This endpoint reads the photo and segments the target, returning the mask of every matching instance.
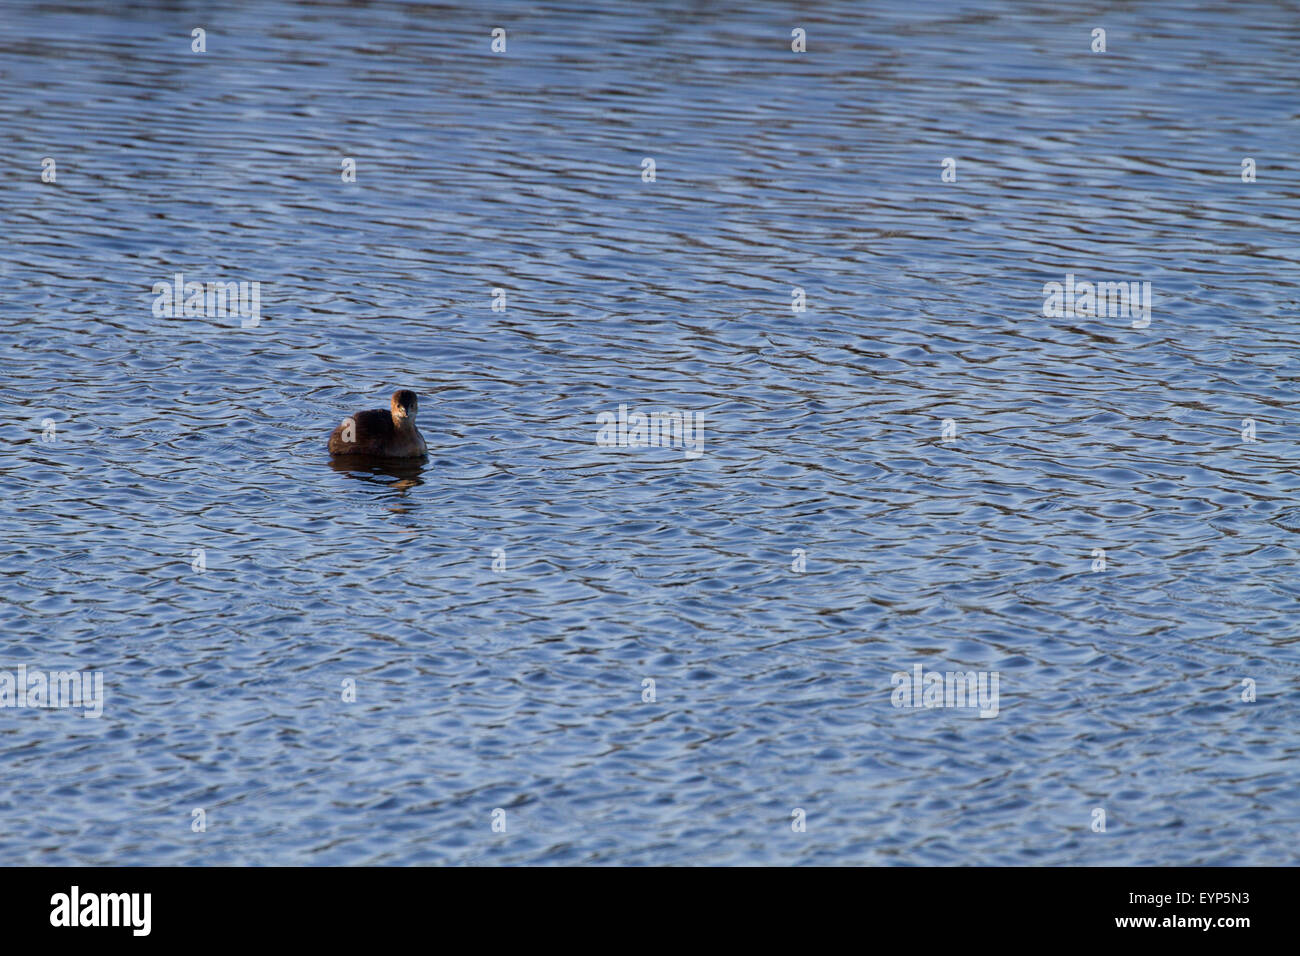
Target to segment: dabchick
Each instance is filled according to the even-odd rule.
[[[358,412],[348,417],[334,430],[329,439],[328,448],[330,454],[336,456],[352,455],[391,458],[414,458],[426,455],[427,447],[424,439],[415,424],[418,408],[418,398],[414,391],[404,389],[393,392],[389,411],[379,409]]]

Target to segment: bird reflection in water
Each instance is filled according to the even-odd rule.
[[[356,480],[388,487],[404,496],[411,489],[423,483],[421,475],[428,463],[424,458],[412,459],[395,459],[366,456],[334,456],[329,459],[329,464],[332,469]],[[402,512],[408,510],[397,501],[392,501],[392,510]]]

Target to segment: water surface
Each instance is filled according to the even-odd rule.
[[[112,13],[72,2],[0,5],[0,408],[0,669],[102,670],[105,713],[0,709],[0,857],[12,864],[1279,864],[1300,860],[1297,396],[1300,238],[1295,70],[1300,24],[1294,4],[1158,2],[1088,14],[1049,3],[705,4],[678,0],[649,9],[502,2],[463,9],[414,3],[134,5]],[[429,462],[414,469],[331,468],[324,439],[348,411],[382,406],[396,387],[418,390]],[[891,675],[914,667],[1000,674],[999,715],[893,707]],[[701,413],[705,453],[599,447],[596,419],[621,404]],[[1043,285],[1067,275],[1152,283],[1150,327],[1113,317],[1044,318]],[[261,319],[154,316],[152,287],[179,272],[191,280],[261,282]],[[491,28],[507,30],[506,53],[491,53]],[[1094,27],[1107,29],[1107,52],[1089,51]]]

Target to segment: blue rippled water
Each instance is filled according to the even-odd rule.
[[[0,707],[0,859],[11,864],[1296,864],[1300,859],[1297,391],[1300,7],[1269,2],[1104,4],[1090,10],[1043,2],[608,5],[360,3],[131,4],[114,11],[60,1],[0,4],[0,408],[0,671],[101,673],[104,710]],[[400,386],[419,392],[428,463],[406,468],[330,467],[324,439],[348,411],[379,406]],[[598,416],[622,405],[699,414],[703,452],[598,445]],[[1045,285],[1066,279],[1151,283],[1149,325],[1115,315],[1045,316]],[[922,671],[998,674],[996,717],[965,707],[900,706],[894,678]],[[156,283],[259,282],[257,318],[156,315]]]

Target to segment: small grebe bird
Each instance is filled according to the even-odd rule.
[[[329,454],[337,456],[351,455],[390,458],[414,458],[426,455],[428,446],[415,424],[418,408],[418,398],[414,391],[403,389],[392,394],[389,411],[378,409],[359,412],[348,417],[331,434],[328,445]]]

